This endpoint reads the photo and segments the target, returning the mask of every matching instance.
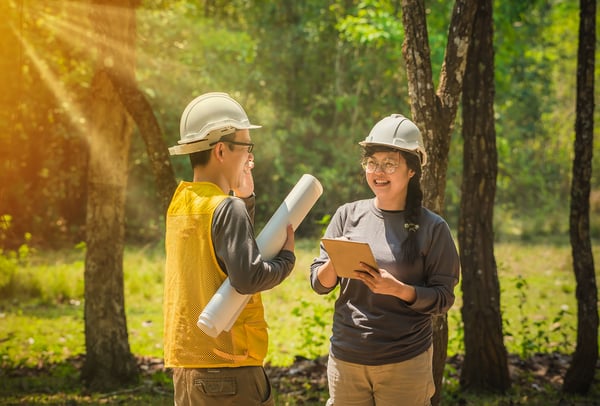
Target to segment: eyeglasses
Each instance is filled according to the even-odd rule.
[[[220,140],[209,145],[212,146],[213,146],[220,142],[228,143],[234,145],[246,146],[247,148],[247,152],[250,153],[253,151],[254,145],[253,143],[240,142],[236,141],[228,140]]]
[[[364,170],[368,173],[372,173],[377,172],[379,169],[387,174],[393,174],[399,166],[399,162],[391,159],[385,159],[380,163],[373,159],[369,158],[363,160],[361,164]]]
[[[247,152],[250,153],[253,151],[254,145],[253,143],[247,143],[243,142],[233,141],[225,140],[227,141],[222,141],[233,145],[247,146]]]

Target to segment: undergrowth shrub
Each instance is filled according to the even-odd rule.
[[[533,305],[544,317],[537,318],[532,317],[529,300],[531,288],[528,280],[521,275],[517,275],[513,280],[518,312],[514,317],[508,317],[508,312],[503,309],[503,332],[505,339],[510,338],[512,342],[507,351],[517,353],[521,358],[526,359],[538,353],[549,353],[554,351],[568,353],[574,351],[574,344],[570,339],[576,334],[572,325],[566,322],[572,316],[567,305],[562,305],[557,313],[552,317],[545,309],[545,302],[539,301]]]
[[[3,244],[1,244],[6,238],[6,236],[10,229],[12,218],[10,215],[2,215],[0,218],[0,292],[5,297],[12,290],[11,285],[17,270],[27,265],[29,256],[32,250],[27,244],[31,239],[31,234],[27,233],[24,236],[25,243],[20,245],[17,250],[6,250],[2,248]]]
[[[326,301],[325,304],[316,304],[301,298],[299,304],[292,309],[292,314],[300,319],[302,327],[299,332],[301,339],[301,347],[306,354],[305,356],[311,359],[315,359],[322,355],[321,351],[324,344],[328,341],[330,332],[329,329],[333,316],[333,303],[337,296],[337,287],[335,291],[325,296]]]

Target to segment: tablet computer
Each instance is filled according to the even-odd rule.
[[[331,260],[337,274],[341,277],[354,278],[353,271],[364,271],[358,262],[363,262],[369,265],[375,269],[379,268],[368,243],[349,240],[324,238],[321,240]]]

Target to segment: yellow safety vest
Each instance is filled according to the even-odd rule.
[[[218,264],[212,240],[212,220],[217,207],[224,199],[231,198],[215,184],[206,182],[181,182],[172,199],[167,213],[166,226],[166,263],[164,287],[164,356],[165,368],[178,367],[193,368],[255,366],[262,365],[268,346],[267,325],[264,318],[264,310],[260,293],[254,294],[229,332],[224,331],[215,338],[210,337],[198,328],[196,324],[200,314],[227,276]]]

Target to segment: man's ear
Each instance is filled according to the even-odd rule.
[[[213,150],[213,152],[215,156],[218,160],[222,160],[223,158],[223,150],[224,144],[222,143],[217,143]]]

